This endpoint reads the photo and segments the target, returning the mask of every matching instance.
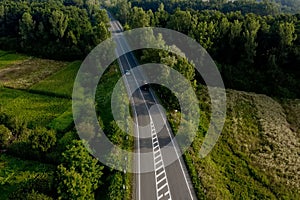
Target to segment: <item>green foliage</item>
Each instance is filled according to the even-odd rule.
[[[35,22],[34,22],[31,14],[27,12],[25,12],[20,20],[19,25],[20,32],[22,42],[21,45],[22,48],[26,47],[34,38],[33,37],[33,31],[35,26]]]
[[[63,161],[62,153],[66,151],[69,144],[71,144],[73,140],[79,139],[79,138],[76,132],[75,132],[69,131],[71,132],[66,132],[62,137],[61,134],[63,133],[57,134],[57,142],[56,144],[49,153],[46,154],[47,160],[48,160],[52,163],[54,163],[58,165],[62,163]]]
[[[129,18],[131,7],[131,3],[126,0],[122,0],[118,2],[115,6],[116,6],[112,11],[116,16],[122,23],[125,23]]]
[[[70,110],[68,110],[62,114],[58,117],[51,121],[51,123],[47,126],[50,128],[58,132],[59,133],[63,133],[69,130],[73,127],[74,124],[72,111]]]
[[[190,9],[199,11],[206,10],[217,10],[226,13],[240,11],[244,14],[251,13],[262,15],[275,15],[280,13],[280,5],[273,2],[282,0],[267,1],[259,0],[258,1],[252,0],[238,0],[234,1],[222,0],[209,0],[211,1],[193,0],[188,1],[186,0],[175,1],[169,0],[164,1],[158,0],[150,0],[146,1],[132,0],[127,1],[133,6],[141,7],[145,10],[149,10],[156,11],[159,9],[162,2],[164,3],[164,8],[167,12],[172,13],[176,12],[176,9],[180,8],[181,9]],[[295,12],[296,8],[292,10],[289,6],[288,8],[282,11],[289,12]],[[298,1],[296,0],[286,0],[289,1]]]
[[[110,184],[108,190],[108,198],[112,200],[116,200],[123,199],[124,194],[123,185],[123,177],[121,172],[116,172],[110,176],[109,179]]]
[[[34,199],[41,199],[50,200],[54,198],[50,197],[52,195],[53,197],[53,174],[51,173],[44,173],[42,174],[37,174],[34,178],[30,179],[29,179],[25,182],[23,182],[19,185],[17,190],[9,195],[9,199],[17,200],[21,200],[25,199],[29,200]]]
[[[67,150],[68,145],[72,143],[72,141],[78,139],[78,136],[76,132],[68,132],[66,133],[59,139],[57,143],[58,149],[59,150],[61,154],[60,155]]]
[[[116,65],[112,65],[112,66],[108,68],[106,72],[104,73],[99,82],[96,93],[95,102],[97,102],[96,106],[96,110],[104,125],[104,127],[108,127],[110,123],[113,119],[111,108],[111,96],[115,85],[121,76],[120,77],[120,72],[117,67]]]
[[[177,31],[185,33],[188,33],[191,27],[192,17],[190,12],[189,11],[185,11],[177,10],[175,12],[170,19],[167,24],[167,27],[170,28],[171,28]]]
[[[18,118],[12,115],[9,115],[3,112],[0,112],[0,123],[4,125],[11,130],[15,137],[21,134],[27,127],[27,123],[25,121],[21,120]]]
[[[5,0],[0,2],[0,19],[1,23],[0,32],[0,44],[2,49],[11,49],[20,51],[35,55],[51,58],[68,60],[72,60],[82,58],[94,47],[100,42],[109,37],[108,24],[108,16],[101,10],[99,5],[94,3],[99,1],[85,1],[74,3],[66,3],[67,7],[60,1],[19,1]],[[94,17],[98,15],[99,17]]]
[[[52,173],[54,172],[55,167],[51,165],[47,164],[43,164],[39,162],[33,161],[28,161],[13,157],[2,153],[0,156],[0,186],[1,188],[0,199],[8,199],[9,196],[13,197],[15,192],[30,193],[34,190],[37,192],[42,193],[49,195],[53,195],[54,189],[52,183],[53,177]]]
[[[75,170],[75,167],[72,166],[71,168],[67,169],[62,165],[58,165],[58,179],[62,181],[58,184],[58,195],[59,195],[58,199],[64,200],[62,199],[77,199],[81,200],[90,199],[94,199],[94,195],[91,188],[93,187],[87,178],[86,178]]]
[[[37,150],[40,152],[45,152],[55,145],[56,141],[56,135],[55,131],[51,130],[48,130],[45,128],[38,127],[31,131],[31,133],[28,139],[30,142],[32,149]]]
[[[42,193],[37,192],[33,190],[30,192],[26,193],[22,191],[18,191],[9,196],[9,199],[16,200],[38,200],[36,199],[43,200],[53,200],[53,198]]]
[[[226,86],[234,89],[262,93],[272,96],[293,98],[299,96],[299,83],[297,66],[300,66],[300,38],[300,20],[299,15],[282,14],[280,15],[265,15],[263,7],[272,5],[266,1],[262,3],[237,1],[226,5],[235,6],[234,12],[222,12],[214,10],[201,10],[203,9],[190,10],[185,7],[166,12],[164,6],[160,5],[150,1],[149,5],[157,5],[157,10],[153,13],[147,5],[139,2],[138,5],[146,5],[144,10],[140,7],[133,6],[132,17],[125,22],[132,28],[153,25],[173,29],[179,31],[192,37],[203,46],[217,63]],[[156,62],[162,57],[167,57],[154,52],[153,50],[142,56],[149,62]],[[198,82],[203,82],[202,77],[198,76],[196,78]],[[244,13],[245,9],[251,9]],[[185,5],[184,1],[179,3]],[[213,5],[218,5],[214,1]],[[240,8],[242,12],[236,10]],[[273,12],[270,8],[270,14]],[[186,65],[182,62],[182,66]],[[252,9],[252,4],[255,5]]]
[[[131,28],[135,28],[146,27],[150,26],[150,22],[151,18],[150,17],[142,8],[134,7],[130,13],[128,20],[128,24]]]
[[[73,140],[73,142],[67,146],[67,150],[62,154],[63,160],[63,164],[59,165],[57,173],[58,187],[58,191],[59,199],[90,199],[94,198],[94,191],[99,187],[100,183],[100,178],[102,175],[102,171],[103,167],[99,166],[97,160],[90,156],[82,141]]]
[[[8,128],[3,125],[0,125],[0,148],[2,148],[2,149],[6,147],[7,147],[7,146],[12,138],[13,136],[11,132]]]

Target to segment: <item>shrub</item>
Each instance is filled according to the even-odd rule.
[[[0,148],[6,148],[8,145],[13,136],[11,132],[8,128],[3,125],[0,125]]]
[[[15,191],[17,192],[12,193],[9,197],[9,199],[14,200],[53,200],[53,198],[42,193],[37,192],[33,190],[31,192],[27,192],[27,193],[20,190]]]
[[[9,115],[3,112],[1,112],[1,107],[0,110],[0,124],[2,124],[4,125],[14,133],[14,135],[19,135],[27,128],[27,124],[24,120],[20,120],[20,119],[14,116]]]
[[[98,165],[98,163],[96,159],[89,155],[87,150],[81,141],[74,140],[71,144],[67,146],[67,150],[62,154],[63,160],[63,164],[59,165],[58,168],[57,178],[58,184],[57,188],[58,192],[59,199],[93,199],[95,190],[97,189],[101,182],[100,181],[102,174],[103,167]]]
[[[44,174],[39,174],[35,176],[35,177],[24,182],[19,185],[17,190],[9,195],[9,199],[20,200],[47,200],[54,199],[51,197],[46,195],[52,195],[54,187],[53,186],[53,174],[51,173],[42,173]]]
[[[123,177],[121,173],[122,172],[116,172],[110,176],[109,179],[110,185],[108,189],[108,195],[109,199],[114,200],[122,199],[124,195],[123,184]]]
[[[29,134],[29,138],[28,138],[31,145],[32,149],[38,150],[42,152],[45,152],[55,145],[56,141],[56,135],[55,131],[51,130],[47,130],[46,128],[42,128],[38,127],[39,128],[34,129],[30,135]]]
[[[63,138],[58,139],[57,143],[55,147],[55,148],[52,149],[54,150],[46,154],[48,160],[49,160],[53,163],[59,164],[63,162],[62,160],[62,156],[61,156],[64,151],[66,151],[67,147],[73,140],[78,139],[79,139],[77,134],[74,132],[67,132],[61,137]]]

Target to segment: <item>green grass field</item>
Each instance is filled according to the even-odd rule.
[[[33,94],[26,92],[10,89],[0,88],[0,92],[1,100],[0,105],[2,112],[15,116],[19,119],[28,122],[28,125],[32,127],[38,126],[45,126],[49,124],[52,120],[58,117],[68,109],[71,107],[71,101],[68,99],[58,98],[46,96],[45,95]]]
[[[43,164],[39,162],[22,160],[8,155],[2,154],[0,154],[0,199],[8,199],[9,194],[17,190],[18,187],[23,183],[24,183],[40,174],[51,172],[54,172],[55,168],[56,167],[48,164]]]
[[[68,131],[72,126],[73,124],[73,116],[72,109],[70,108],[67,110],[59,116],[51,121],[48,125],[47,127],[56,131],[59,132],[59,133]]]
[[[72,95],[73,86],[76,76],[81,64],[81,61],[77,61],[70,63],[67,67],[61,70],[47,78],[36,84],[29,89],[38,92],[52,94],[60,96],[69,97],[73,96]]]
[[[23,62],[25,60],[30,58],[29,56],[21,55],[23,54],[8,53],[5,51],[0,51],[0,69],[7,67],[7,66]]]
[[[10,53],[11,52],[0,50],[0,57]]]

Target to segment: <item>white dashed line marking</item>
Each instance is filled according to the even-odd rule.
[[[150,123],[152,140],[153,157],[154,167],[156,186],[156,192],[157,200],[163,200],[165,199],[172,200],[171,193],[170,195],[170,190],[166,174],[164,165],[157,135],[155,128],[149,109],[146,104],[150,119]],[[121,44],[120,39],[122,38],[119,38],[115,40],[117,41],[115,42],[120,43],[121,52],[125,52]],[[140,176],[139,178],[139,186],[138,191],[139,189],[138,195],[139,193],[139,199],[141,198],[140,185]],[[125,58],[129,66],[131,67],[130,63],[127,58],[126,56]],[[125,84],[128,88],[130,90],[129,84],[127,79],[127,85]],[[134,81],[137,82],[137,81],[135,77],[133,73]],[[122,65],[121,63],[118,64]],[[140,173],[140,168],[139,171]]]
[[[156,184],[157,200],[168,199],[168,200],[172,200],[170,193],[170,191],[168,181],[166,175],[165,169],[163,161],[158,139],[154,124],[153,123],[151,116],[150,117],[150,123],[152,135],[153,156],[154,163],[155,177]]]

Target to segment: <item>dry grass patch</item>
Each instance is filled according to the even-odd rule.
[[[51,60],[35,58],[31,58],[23,62],[11,65],[8,67],[0,70],[0,83],[4,86],[13,88],[24,89],[28,88],[34,84],[54,73],[66,66],[68,64],[65,62],[63,62]]]
[[[295,99],[297,100],[287,100],[282,103],[282,105],[285,111],[286,117],[287,115],[287,120],[290,124],[291,125],[291,129],[299,134],[300,134],[300,99]]]
[[[296,188],[300,192],[300,161],[299,157],[300,147],[300,135],[291,129],[291,126],[287,119],[288,119],[282,106],[278,102],[271,98],[264,95],[256,95],[253,97],[257,110],[257,114],[260,119],[260,123],[262,128],[262,139],[261,148],[258,149],[258,153],[254,157],[257,164],[268,174],[273,177],[272,181],[276,182],[280,185],[284,184],[289,187]],[[291,116],[295,115],[295,118],[291,121],[295,121],[294,125],[299,127],[299,121],[297,122],[297,117],[299,117],[299,113],[295,113],[296,110],[293,110],[293,107],[297,108],[296,104],[290,104],[289,111]],[[298,111],[299,109],[299,103],[298,105]]]

